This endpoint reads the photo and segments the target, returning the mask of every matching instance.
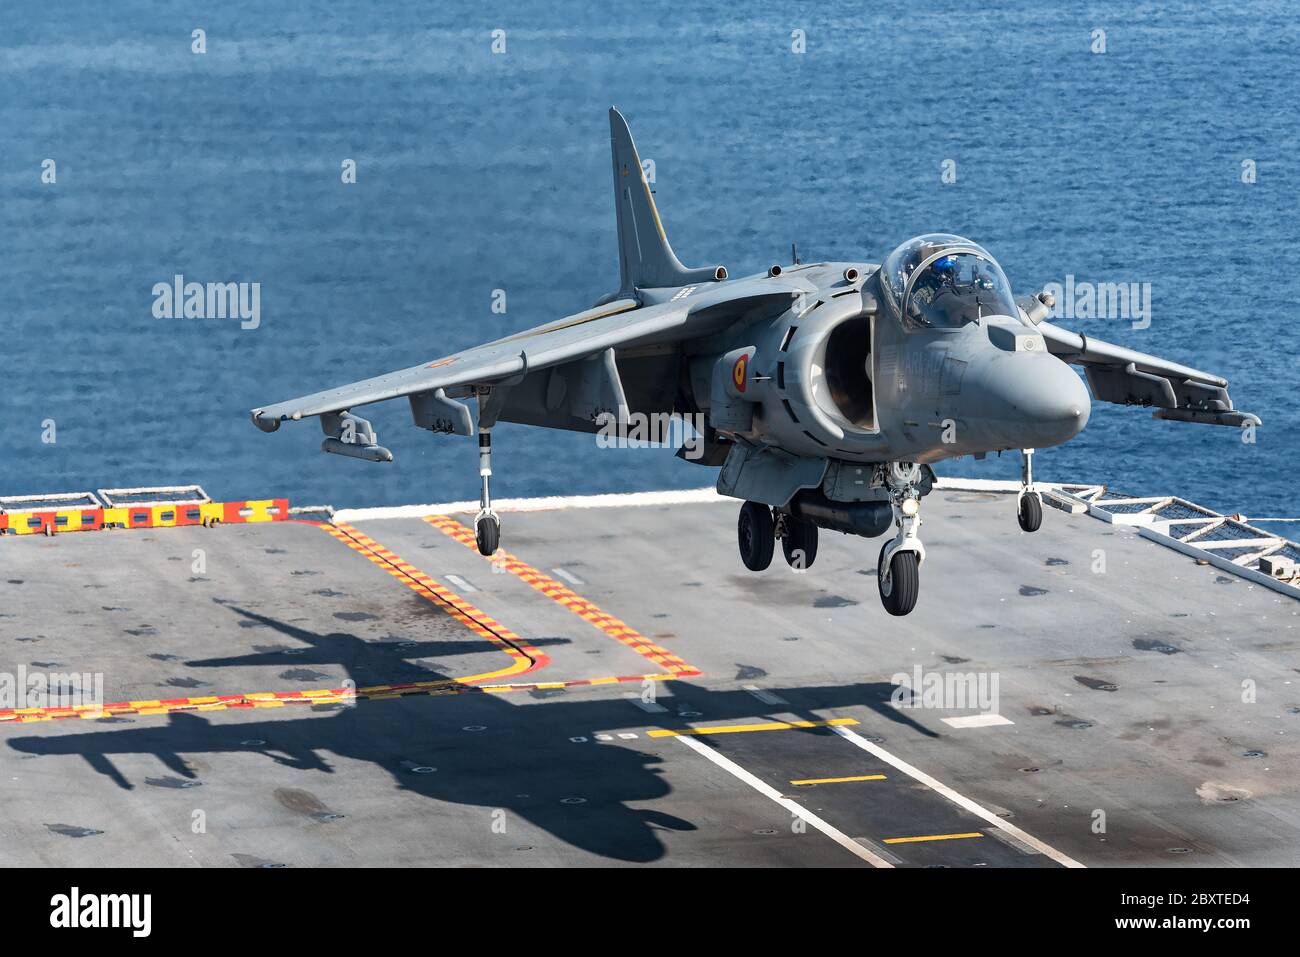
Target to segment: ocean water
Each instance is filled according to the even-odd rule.
[[[287,495],[296,502],[359,506],[475,498],[476,444],[414,429],[404,401],[364,411],[398,459],[385,466],[321,454],[314,422],[263,435],[246,418],[249,408],[430,359],[585,308],[618,282],[605,109],[617,103],[656,170],[656,195],[673,245],[687,264],[725,263],[736,276],[785,261],[795,240],[804,259],[880,259],[906,237],[933,230],[966,234],[994,252],[1020,293],[1063,281],[1151,283],[1151,325],[1097,318],[1063,325],[1227,376],[1236,403],[1265,419],[1253,445],[1233,430],[1154,421],[1148,411],[1097,404],[1084,435],[1037,458],[1041,478],[1106,482],[1135,492],[1171,492],[1248,515],[1300,515],[1294,485],[1300,439],[1295,328],[1300,321],[1300,144],[1294,8],[1281,2],[1174,5],[1003,3],[634,4],[438,2],[400,10],[349,0],[224,4],[8,0],[0,27],[0,298],[5,334],[0,494],[199,482],[217,499]],[[708,485],[715,473],[660,450],[600,450],[592,438],[505,425],[496,434],[497,496],[566,494]],[[179,274],[190,280],[260,282],[261,324],[154,318],[152,287]],[[1013,478],[1017,457],[942,464],[940,474]],[[357,161],[357,183],[341,183],[343,160]],[[507,313],[492,312],[492,290],[507,290]],[[193,29],[206,30],[207,53],[191,52]],[[41,183],[43,160],[56,160],[57,183]],[[1254,161],[1258,181],[1242,183],[1242,161]],[[945,160],[956,162],[956,183],[940,182]],[[1105,30],[1106,53],[1092,53],[1095,29]],[[505,53],[491,52],[495,29],[505,30]],[[792,51],[792,31],[803,30],[806,52]]]

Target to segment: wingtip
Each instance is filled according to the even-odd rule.
[[[279,417],[269,416],[261,409],[255,409],[250,412],[250,418],[253,424],[262,431],[268,433],[276,431],[281,426]]]

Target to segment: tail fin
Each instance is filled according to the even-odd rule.
[[[620,297],[634,297],[636,288],[658,288],[727,279],[725,267],[718,266],[691,269],[682,265],[669,244],[627,123],[619,111],[612,106],[609,113],[620,260]]]

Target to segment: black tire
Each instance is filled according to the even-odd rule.
[[[748,501],[741,508],[738,520],[738,541],[742,562],[752,571],[762,571],[769,567],[773,556],[775,543],[774,524],[770,508],[760,503]]]
[[[480,554],[486,557],[492,556],[498,548],[500,536],[500,525],[498,519],[491,517],[482,517],[476,523],[476,541]]]
[[[897,551],[892,557],[888,580],[883,573],[885,551],[889,543],[882,547],[878,564],[878,584],[882,604],[888,613],[894,616],[905,616],[914,609],[919,593],[919,566],[916,553],[911,551]]]
[[[801,570],[806,570],[812,566],[817,555],[818,539],[818,527],[810,522],[788,515],[785,518],[785,533],[782,539],[782,549],[787,563],[792,567]]]
[[[1040,528],[1042,520],[1042,507],[1040,498],[1035,492],[1021,496],[1018,511],[1018,521],[1021,528],[1026,532],[1034,532]]]

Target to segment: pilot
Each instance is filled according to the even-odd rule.
[[[931,269],[938,281],[938,285],[944,285],[955,286],[958,273],[956,257],[950,255],[940,258],[932,264]]]
[[[946,286],[950,287],[954,285],[957,272],[955,257],[945,256],[935,261],[919,278],[912,293],[919,303],[929,305],[936,300]]]

